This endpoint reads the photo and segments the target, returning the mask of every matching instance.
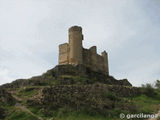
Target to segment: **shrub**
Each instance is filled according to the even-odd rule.
[[[155,91],[155,90],[151,84],[147,83],[146,85],[142,84],[142,93],[149,97],[155,97],[157,95]]]
[[[157,80],[155,84],[155,87],[160,90],[160,80]]]
[[[0,119],[4,119],[5,117],[5,109],[0,107]]]

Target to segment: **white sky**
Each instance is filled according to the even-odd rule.
[[[135,86],[139,86],[143,83],[153,83],[156,79],[160,79],[160,46],[159,48],[160,40],[160,0],[0,0],[0,84],[7,83],[20,78],[29,78],[33,76],[42,74],[47,70],[53,68],[58,62],[58,45],[65,42],[68,42],[68,28],[74,25],[80,25],[83,29],[84,39],[83,45],[87,48],[96,45],[99,53],[106,49],[109,55],[110,76],[111,75],[118,79],[127,78]]]

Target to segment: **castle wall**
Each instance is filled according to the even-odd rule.
[[[103,71],[105,71],[104,68],[104,61],[103,57],[97,54],[97,65],[96,63],[97,71],[105,72]]]
[[[109,75],[109,70],[108,59],[108,55],[106,51],[104,51],[103,53],[102,51],[102,56],[104,59],[104,68],[105,72]]]
[[[69,64],[69,44],[68,43],[64,43],[64,44],[59,45],[59,64]]]
[[[88,67],[95,71],[97,71],[101,72],[106,73],[107,70],[105,70],[106,68],[105,64],[104,64],[106,61],[103,56],[98,55],[96,51],[97,51],[95,46],[94,46],[89,49],[84,49],[83,47],[83,64]]]

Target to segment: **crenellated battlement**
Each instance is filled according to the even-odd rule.
[[[69,32],[81,32],[82,34],[82,28],[78,26],[71,26],[73,27],[69,28]]]

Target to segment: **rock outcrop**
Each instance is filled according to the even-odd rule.
[[[12,104],[16,101],[15,100],[12,96],[7,90],[0,88],[0,103],[7,104]]]
[[[85,65],[57,65],[56,67],[52,69],[47,71],[47,72],[40,76],[33,77],[29,79],[20,79],[16,80],[11,83],[5,84],[0,87],[3,88],[18,88],[28,86],[41,86],[50,85],[50,83],[57,83],[61,85],[79,84],[87,84],[102,83],[112,85],[133,86],[132,85],[127,79],[118,80],[111,76],[104,74],[100,72],[94,71],[89,68],[84,66]]]
[[[83,76],[89,79],[90,80],[88,84],[97,82],[107,84],[113,85],[117,85],[132,86],[132,84],[126,79],[118,80],[111,76],[104,74],[101,72],[94,71],[91,69],[81,64],[77,65],[74,65],[76,66],[70,65],[59,65],[57,66],[53,69],[49,71],[47,71],[55,75],[55,77],[66,75],[77,76]],[[64,81],[65,83],[65,78]],[[70,84],[72,83],[67,83]]]
[[[41,90],[41,97],[39,94],[38,96],[28,100],[27,102],[29,106],[41,106],[43,110],[49,111],[48,109],[56,110],[64,107],[69,108],[74,110],[78,110],[82,109],[88,111],[92,109],[92,111],[99,112],[101,113],[99,114],[106,114],[107,110],[116,108],[116,106],[120,106],[121,100],[122,102],[121,97],[133,97],[138,95],[141,93],[139,88],[133,87],[128,87],[116,85],[95,84],[94,84],[92,85],[64,85],[47,87]],[[125,101],[127,102],[122,104],[126,104],[125,108],[122,107],[122,109],[128,109],[129,106],[127,106],[128,101]]]

